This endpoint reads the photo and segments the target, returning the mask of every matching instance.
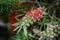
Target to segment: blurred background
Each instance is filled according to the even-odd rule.
[[[21,13],[23,13],[27,11],[30,10],[34,5],[34,7],[38,7],[36,1],[37,0],[0,0],[0,40],[8,40],[9,38],[13,33],[11,33],[11,30],[9,28],[9,17],[11,16],[8,16],[15,12],[15,10],[16,10]],[[40,2],[41,7],[44,6],[45,7],[47,12],[52,14],[53,13],[56,17],[60,18],[60,0],[38,0],[39,4]],[[59,36],[55,38],[58,40],[60,40],[60,36]],[[18,7],[18,6],[17,5],[23,6],[19,8]],[[17,10],[21,9],[20,10],[20,11]],[[24,8],[25,8],[25,9],[24,10]],[[27,9],[26,10],[26,8],[27,8]],[[24,12],[23,12],[23,11],[24,11]]]

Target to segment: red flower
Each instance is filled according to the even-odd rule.
[[[39,8],[38,7],[35,11],[32,7],[32,9],[26,13],[26,16],[33,15],[31,17],[35,20],[40,20],[38,19],[42,18],[42,13],[43,11]]]
[[[9,23],[12,24],[17,23],[15,22],[19,22],[15,19],[15,16],[19,15],[16,13],[11,13],[13,14],[9,15]],[[11,25],[10,26],[11,31],[12,30],[16,28],[15,27]],[[20,16],[18,18],[20,19],[24,16]]]
[[[16,13],[11,13],[13,14],[9,15],[9,22],[12,24],[16,23],[18,21],[15,19]]]
[[[42,12],[41,8],[38,8],[35,10],[32,8],[30,11],[26,12],[26,14],[23,18],[27,16],[30,16],[33,20],[34,22],[40,19],[40,17],[41,19],[43,15],[42,14],[43,10]],[[15,16],[18,14],[14,13],[10,15],[9,18],[9,23],[13,24],[17,22],[18,22],[15,18]],[[15,27],[11,25],[10,24],[10,28],[13,30]],[[21,19],[21,17],[18,18]],[[29,21],[32,22],[32,20]]]
[[[16,23],[18,21],[15,19],[16,13],[11,13],[13,14],[9,15],[9,23],[12,24]],[[12,30],[16,27],[13,26],[11,24],[9,28]]]

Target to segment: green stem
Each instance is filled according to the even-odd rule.
[[[25,36],[27,36],[27,27],[25,25],[23,28]]]
[[[44,23],[45,18],[44,16],[43,21],[44,31],[45,29],[45,21]]]
[[[41,7],[40,2],[39,4],[38,0],[36,0],[36,4],[37,3],[39,7]]]
[[[60,23],[60,19],[53,15],[53,17],[59,21]]]
[[[40,30],[41,32],[42,26],[42,25],[41,23]]]
[[[40,30],[40,32],[43,26],[42,24],[44,24],[44,17],[41,25]]]
[[[22,27],[22,25],[17,32],[17,34],[21,31]]]
[[[45,23],[44,25],[44,31],[45,29]]]

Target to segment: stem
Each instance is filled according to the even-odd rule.
[[[17,18],[21,16],[25,14],[21,14],[16,16],[15,15],[15,19],[18,21],[19,21],[21,20]]]
[[[42,23],[39,30],[41,31],[42,27]]]
[[[59,21],[60,23],[60,19],[53,15],[53,17]]]
[[[25,36],[27,36],[27,27],[25,26],[23,26],[23,28]]]
[[[17,35],[19,33],[22,28],[22,25],[17,32]]]
[[[21,27],[19,26],[17,27],[12,31],[15,31]]]
[[[44,21],[45,17],[44,16],[43,21],[44,31],[45,29],[45,25]]]
[[[37,3],[39,7],[41,7],[40,2],[39,4],[38,0],[36,0],[36,4]]]
[[[55,20],[50,17],[52,17],[49,13],[49,17],[51,18],[51,22],[53,25],[53,20]]]
[[[44,17],[41,25],[40,30],[41,32],[42,27],[46,24],[44,24]],[[43,23],[43,26],[42,25]],[[45,27],[44,28],[45,30]]]
[[[44,31],[45,29],[45,23],[44,25]]]

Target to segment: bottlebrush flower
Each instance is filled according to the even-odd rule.
[[[42,18],[43,15],[42,15],[43,11],[41,10],[41,8],[38,8],[35,10],[32,8],[30,11],[26,12],[25,16],[22,17],[22,19],[19,20],[17,23],[12,24],[13,26],[16,26],[16,28],[13,31],[15,31],[18,30],[17,33],[19,33],[21,29],[23,28],[24,31],[26,36],[27,35],[26,29],[25,29],[27,26],[30,26],[30,24],[33,24],[33,22],[37,21],[37,20],[39,21],[40,18]],[[16,25],[18,23],[18,25]],[[19,30],[18,29],[19,29]]]
[[[35,19],[35,21],[40,19],[41,17],[42,19],[43,14],[42,16],[43,11],[39,8],[38,7],[35,11],[33,8],[31,10],[27,12],[25,16],[30,16],[34,21]]]

